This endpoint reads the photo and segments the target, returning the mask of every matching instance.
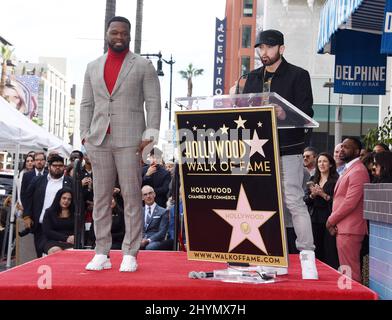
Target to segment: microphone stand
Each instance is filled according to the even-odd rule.
[[[84,216],[82,212],[82,201],[83,199],[81,183],[81,161],[77,158],[74,163],[74,174],[72,187],[74,196],[75,211],[74,226],[74,249],[83,249],[83,241],[84,239],[82,229],[84,226],[82,220]]]
[[[242,78],[246,78],[250,73],[246,73],[242,75],[238,78],[236,87],[235,94],[240,94],[239,90],[240,86],[240,81]]]
[[[183,230],[180,227],[180,205],[179,184],[179,166],[178,162],[175,166],[174,179],[174,195],[175,199],[174,210],[174,232],[173,237],[174,235],[173,244],[173,250],[178,252],[179,248],[179,238],[178,236],[179,230]]]
[[[247,77],[249,74],[250,73],[246,73],[242,75],[238,78],[235,92],[236,95],[240,94],[239,89],[240,91],[240,80],[243,78]],[[235,106],[233,107],[240,107],[238,101],[239,103],[238,99],[239,98],[235,99]]]

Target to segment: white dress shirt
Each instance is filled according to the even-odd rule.
[[[61,178],[57,179],[53,179],[50,174],[48,174],[47,179],[48,179],[48,183],[46,187],[46,189],[43,208],[39,219],[39,223],[42,223],[46,209],[50,207],[52,204],[56,194],[63,186],[64,174]]]
[[[152,218],[154,210],[156,206],[156,205],[155,201],[151,206],[145,205],[145,225],[147,225],[147,220],[149,212],[149,209],[147,208],[151,207],[151,218]]]
[[[344,172],[350,168],[354,163],[360,160],[359,156],[358,158],[356,158],[345,164],[345,167],[343,171]]]

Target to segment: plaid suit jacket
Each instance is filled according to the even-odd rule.
[[[108,92],[104,78],[104,70],[107,54],[88,64],[85,74],[83,93],[80,109],[80,135],[82,140],[86,139],[91,144],[97,146],[101,145],[105,137],[107,129],[110,123],[112,142],[115,147],[133,147],[138,146],[142,139],[151,139],[151,132],[157,132],[160,126],[161,108],[160,85],[156,71],[150,60],[145,59],[129,51],[125,58],[111,95]],[[146,112],[146,119],[144,113],[144,105]]]

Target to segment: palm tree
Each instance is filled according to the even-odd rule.
[[[0,55],[2,59],[1,68],[0,88],[0,96],[3,96],[3,94],[6,82],[7,67],[7,63],[11,58],[13,51],[8,45],[1,45],[0,50]]]
[[[115,16],[116,6],[116,0],[106,0],[105,22],[104,29],[104,53],[106,53],[108,49],[108,46],[106,40],[106,30],[109,20]]]
[[[134,52],[138,54],[142,53],[141,52],[142,34],[142,30],[143,10],[143,0],[137,0],[136,17],[135,37]]]
[[[192,63],[190,63],[187,68],[188,69],[179,71],[179,73],[182,77],[182,78],[187,80],[188,84],[188,89],[187,96],[190,97],[192,96],[193,87],[192,78],[203,74],[204,70],[205,69],[198,69],[194,68]]]

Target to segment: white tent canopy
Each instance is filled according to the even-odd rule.
[[[9,220],[9,235],[8,239],[7,268],[11,267],[11,259],[13,232],[15,217],[16,185],[19,156],[20,153],[26,153],[32,150],[36,151],[46,149],[49,151],[57,151],[64,157],[68,157],[72,150],[72,147],[34,123],[8,103],[7,101],[0,97],[0,150],[4,150],[10,152],[15,152],[14,174],[11,213]]]
[[[72,150],[71,146],[33,122],[9,104],[9,103],[0,96],[0,149],[10,152],[15,152],[18,145],[22,154],[32,150],[42,150],[45,148],[51,151],[58,151],[62,156],[67,157]]]

